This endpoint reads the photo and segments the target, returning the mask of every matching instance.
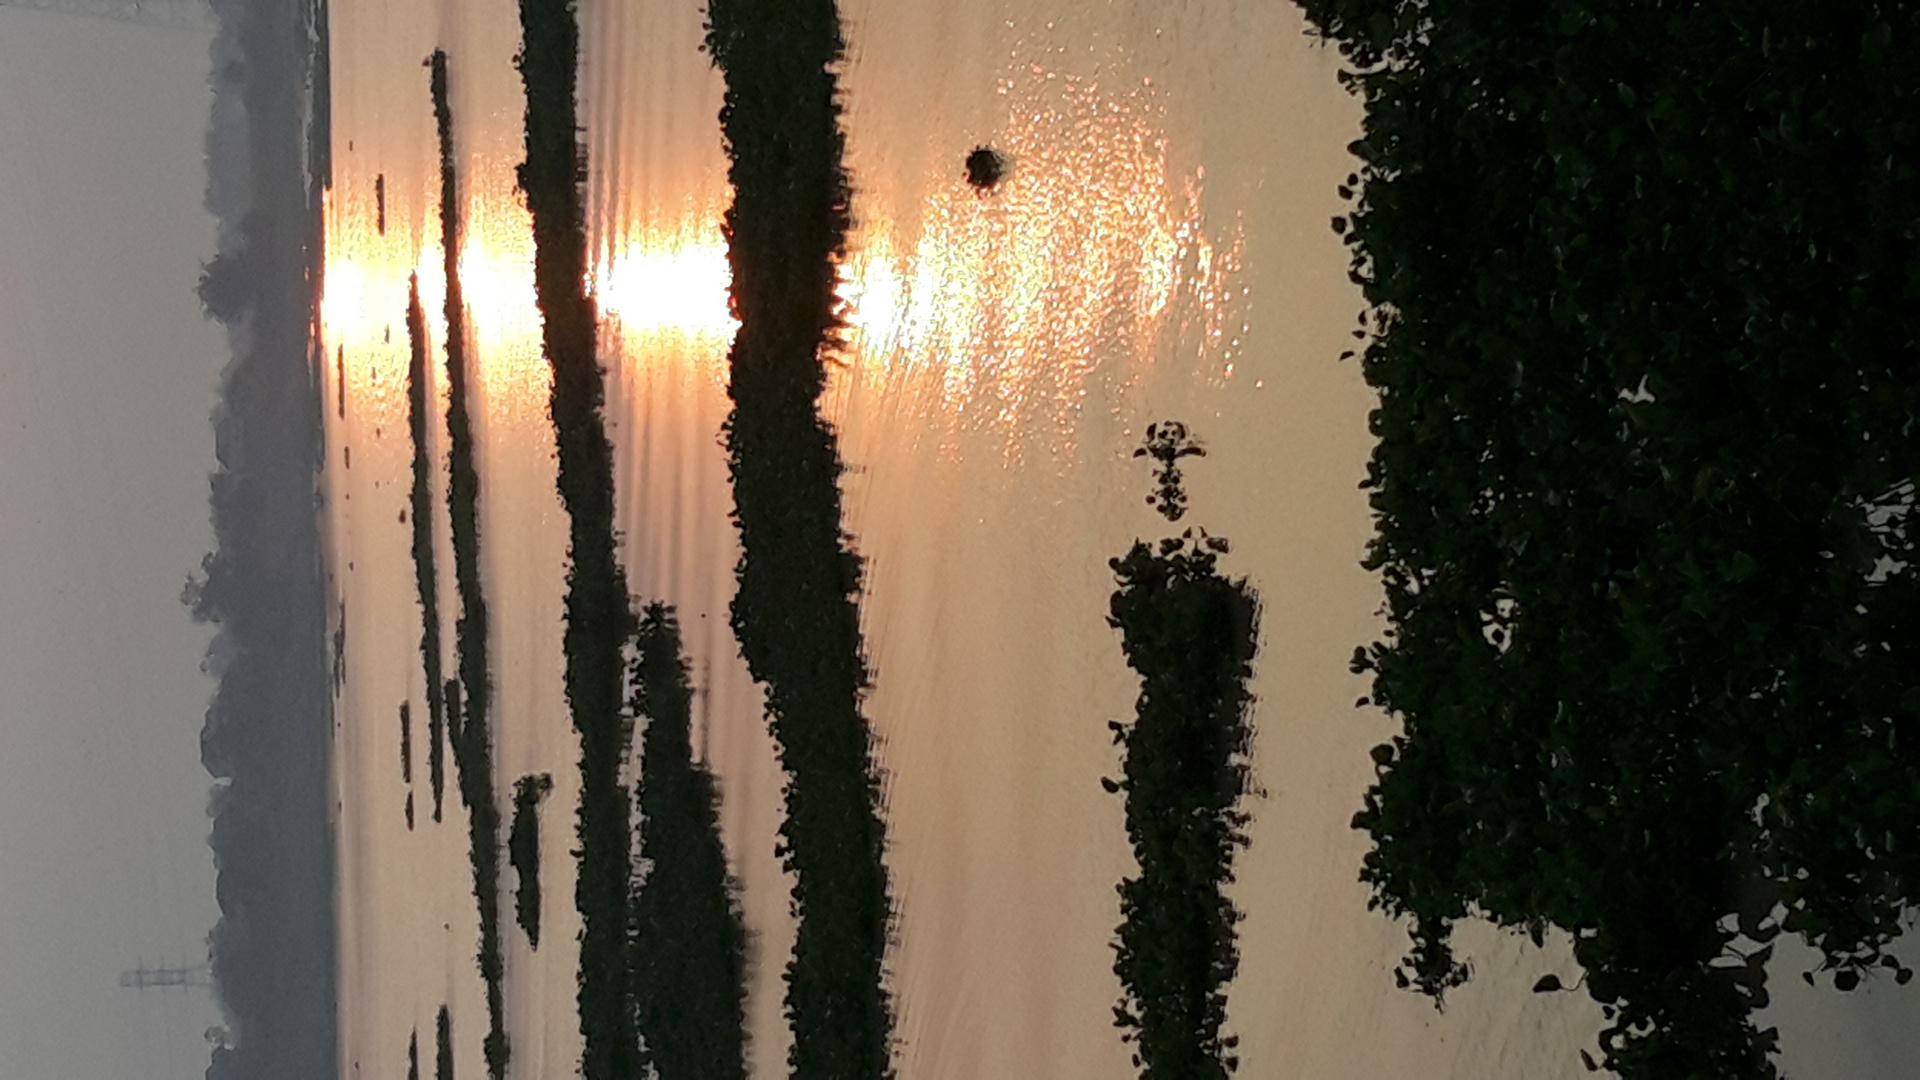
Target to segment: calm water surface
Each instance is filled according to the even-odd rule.
[[[1193,521],[1235,541],[1227,571],[1248,576],[1264,600],[1250,848],[1238,860],[1242,963],[1229,1014],[1248,1077],[1575,1077],[1599,1019],[1583,996],[1527,993],[1542,972],[1572,973],[1564,949],[1463,930],[1477,978],[1441,1013],[1391,984],[1402,932],[1366,911],[1350,817],[1371,774],[1366,749],[1389,731],[1345,661],[1376,628],[1376,585],[1357,567],[1369,526],[1362,492],[1369,394],[1355,365],[1336,362],[1361,303],[1329,228],[1359,113],[1287,4],[846,2],[843,86],[857,226],[844,276],[851,331],[827,399],[846,461],[847,524],[867,562],[863,616],[876,681],[866,707],[880,737],[898,925],[890,960],[903,1078],[1110,1078],[1132,1074],[1112,1021],[1115,882],[1132,870],[1118,801],[1097,782],[1119,766],[1106,723],[1130,715],[1137,685],[1105,620],[1110,557],[1165,527],[1143,502],[1150,477],[1130,453],[1150,420],[1185,419],[1211,453],[1189,469]],[[578,749],[563,698],[560,616],[567,520],[558,503],[527,214],[512,181],[522,153],[517,11],[510,2],[336,0],[331,9],[334,151],[327,254],[327,535],[345,662],[337,713],[343,1066],[359,1077],[404,1077],[412,1032],[430,1069],[434,1014],[451,1009],[458,1076],[481,1076],[486,1015],[463,810],[449,769],[444,821],[433,821],[409,502],[407,283],[417,274],[435,353],[435,522],[444,668],[453,673],[453,558],[447,533],[438,157],[424,58],[446,49],[468,237],[459,256],[476,350],[482,568],[490,611],[497,799],[528,773],[554,777],[543,820],[545,923],[537,952],[505,911],[507,1029],[514,1076],[573,1076],[579,1054],[572,854]],[[583,0],[581,98],[590,155],[588,229],[603,328],[624,559],[634,593],[678,606],[698,692],[695,745],[721,777],[723,829],[753,939],[749,1020],[755,1076],[784,1072],[780,974],[793,937],[785,878],[773,853],[783,777],[726,618],[738,554],[722,447],[728,319],[719,77],[699,50],[702,12],[693,2]],[[980,143],[1010,155],[1011,177],[989,198],[962,183],[961,159]],[[412,781],[402,774],[401,703],[412,716]]]

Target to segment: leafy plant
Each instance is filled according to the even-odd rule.
[[[1910,518],[1920,461],[1920,233],[1919,110],[1920,13],[1877,5],[1468,2],[1440,7],[1398,0],[1302,0],[1311,24],[1347,58],[1346,82],[1367,106],[1359,169],[1339,190],[1353,205],[1336,221],[1369,304],[1355,330],[1365,376],[1380,396],[1367,483],[1378,526],[1366,563],[1386,585],[1388,629],[1353,658],[1404,732],[1373,751],[1378,776],[1354,822],[1374,840],[1362,873],[1378,906],[1409,921],[1414,944],[1399,977],[1437,998],[1467,976],[1447,945],[1453,923],[1474,916],[1533,933],[1563,927],[1606,1019],[1599,1064],[1631,1078],[1772,1077],[1776,1036],[1749,1019],[1764,1004],[1767,943],[1782,929],[1811,941],[1842,990],[1876,970],[1905,971],[1886,951],[1920,885],[1920,610]]]

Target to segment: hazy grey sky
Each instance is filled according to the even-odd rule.
[[[198,731],[213,682],[197,670],[208,635],[176,601],[186,575],[210,546],[206,476],[213,463],[209,412],[227,352],[221,333],[201,319],[192,287],[214,244],[212,219],[201,209],[208,41],[202,35],[0,8],[0,462],[0,702],[0,1058],[6,1075],[42,1080],[199,1077],[208,1059],[201,1033],[214,1017],[202,992],[122,990],[117,975],[138,962],[204,962],[205,936],[216,918],[205,809],[209,779],[198,762]]]

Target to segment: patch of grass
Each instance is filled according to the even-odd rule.
[[[1246,843],[1238,801],[1247,784],[1251,661],[1257,648],[1258,601],[1245,579],[1227,579],[1216,568],[1228,542],[1192,528],[1152,545],[1138,540],[1125,556],[1110,561],[1120,585],[1111,598],[1109,623],[1120,630],[1128,664],[1142,677],[1135,721],[1110,725],[1125,754],[1123,779],[1102,781],[1108,791],[1125,793],[1127,831],[1141,871],[1120,884],[1123,921],[1118,930],[1115,969],[1125,990],[1115,1021],[1136,1048],[1133,1060],[1147,1080],[1224,1080],[1238,1065],[1235,1037],[1223,1036],[1227,986],[1239,967],[1234,927],[1241,917],[1221,888],[1232,879],[1233,851]],[[1184,516],[1186,501],[1176,460],[1201,453],[1182,424],[1151,425],[1141,454],[1161,461],[1158,493],[1150,500],[1171,521]]]
[[[717,788],[709,768],[692,760],[690,732],[693,694],[674,609],[657,601],[645,609],[639,622],[632,676],[632,712],[644,722],[642,770],[636,793],[642,824],[639,867],[633,898],[630,949],[631,992],[644,1058],[661,1080],[745,1080],[745,933],[736,883],[730,876],[719,830]]]
[[[539,945],[542,895],[539,874],[540,856],[539,805],[553,785],[549,774],[524,776],[516,782],[514,792],[514,812],[508,838],[509,859],[517,878],[515,901],[517,923],[527,935],[530,947],[537,949]]]
[[[824,385],[823,358],[839,347],[842,328],[834,295],[836,267],[845,253],[849,198],[834,74],[844,44],[832,0],[713,0],[707,44],[727,83],[721,118],[735,197],[726,217],[735,306],[741,322],[730,356],[732,411],[725,432],[742,548],[731,621],[753,676],[766,687],[770,726],[789,777],[779,851],[794,876],[799,932],[787,975],[787,1011],[794,1035],[789,1068],[800,1080],[850,1080],[889,1076],[892,1015],[882,971],[891,918],[878,778],[871,757],[872,734],[859,706],[868,681],[858,626],[860,561],[843,533],[836,438],[816,404]]]
[[[445,254],[448,387],[449,506],[456,581],[462,609],[456,624],[458,684],[449,683],[446,702],[460,795],[469,815],[470,853],[481,933],[477,959],[487,990],[489,1031],[484,1042],[484,1054],[492,1080],[503,1080],[510,1057],[503,1016],[503,964],[499,918],[499,811],[494,797],[486,604],[480,578],[479,481],[473,459],[473,437],[467,406],[471,362],[466,344],[465,309],[458,268],[462,231],[445,52],[436,50],[430,59],[432,96],[440,149],[442,243]]]

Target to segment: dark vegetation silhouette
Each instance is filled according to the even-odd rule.
[[[404,804],[404,816],[408,830],[412,831],[415,826],[414,795],[412,788],[413,765],[412,752],[412,728],[410,702],[402,700],[398,711],[402,781],[408,787]]]
[[[468,808],[470,852],[480,933],[477,962],[487,989],[489,1031],[484,1041],[484,1054],[492,1080],[503,1080],[510,1056],[504,1025],[503,962],[499,916],[499,854],[500,813],[495,799],[490,710],[491,684],[487,641],[488,615],[480,574],[480,541],[478,519],[479,480],[475,465],[468,397],[474,367],[466,337],[465,303],[458,268],[463,232],[452,115],[449,102],[447,55],[438,49],[429,58],[431,95],[439,141],[441,185],[441,238],[445,254],[447,345],[449,476],[449,511],[456,584],[462,607],[455,627],[458,679],[448,681],[443,696],[462,803]]]
[[[1386,583],[1388,629],[1353,660],[1404,731],[1373,751],[1378,775],[1354,821],[1374,842],[1362,869],[1377,906],[1411,923],[1412,948],[1399,977],[1437,999],[1468,974],[1447,946],[1452,923],[1469,916],[1532,932],[1563,928],[1606,1020],[1597,1064],[1630,1078],[1774,1078],[1775,1032],[1755,1030],[1774,936],[1801,934],[1842,991],[1879,972],[1906,982],[1911,972],[1888,949],[1920,891],[1920,591],[1912,514],[1920,457],[1920,315],[1911,268],[1919,264],[1920,13],[1900,6],[1456,4],[1437,9],[1397,0],[1302,0],[1312,26],[1340,48],[1367,113],[1349,212],[1336,220],[1369,305],[1358,331],[1364,374],[1380,396],[1368,481],[1378,530],[1366,562]]]
[[[411,549],[422,620],[421,649],[428,714],[428,765],[435,823],[443,820],[446,717],[433,521],[435,516],[430,479],[434,465],[430,439],[432,419],[429,389],[429,350],[417,276],[410,276],[407,324],[410,346],[408,385],[408,421],[412,450],[412,484],[410,497]],[[450,183],[446,170],[451,166],[443,154],[442,195]],[[442,239],[448,231],[447,210],[443,204]],[[457,276],[457,267],[449,266],[448,273]],[[457,191],[457,177],[450,185]],[[452,231],[458,232],[457,218]]]
[[[542,315],[544,350],[553,374],[550,408],[557,445],[557,486],[570,523],[565,619],[566,692],[574,727],[581,740],[576,906],[582,916],[579,1012],[584,1044],[581,1069],[586,1080],[620,1080],[640,1074],[639,1050],[628,988],[627,942],[632,854],[630,793],[619,778],[632,740],[632,721],[623,708],[624,649],[632,624],[624,575],[615,558],[612,457],[602,414],[604,386],[596,350],[597,318],[594,302],[585,290],[586,252],[580,189],[585,177],[585,148],[579,141],[575,90],[579,33],[569,0],[521,0],[522,46],[517,60],[526,92],[525,158],[517,173],[534,225],[536,298]]]
[[[217,219],[217,247],[198,290],[209,315],[223,323],[232,358],[222,373],[212,426],[218,465],[210,478],[210,515],[216,545],[182,595],[196,619],[216,626],[205,668],[219,680],[201,731],[201,759],[215,781],[209,804],[219,918],[208,939],[212,982],[230,1036],[212,1049],[208,1080],[330,1080],[337,1076],[333,849],[327,779],[332,717],[327,648],[327,603],[315,507],[322,457],[320,377],[324,358],[314,332],[321,267],[321,187],[329,171],[325,5],[294,0],[212,0],[217,27],[210,45],[212,104],[207,137],[207,207]]]
[[[410,702],[402,701],[399,706],[400,757],[403,783],[411,785],[412,780],[412,731]]]
[[[630,967],[632,1001],[645,1061],[661,1080],[745,1080],[745,1005],[746,939],[736,883],[730,876],[719,830],[717,786],[706,764],[693,761],[691,741],[692,691],[673,608],[657,602],[646,608],[639,621],[632,675],[631,713],[644,725],[641,775],[635,792],[643,828],[631,907]]]
[[[408,1061],[407,1080],[420,1080],[418,1035],[417,1028],[410,1033],[408,1048]]]
[[[514,786],[514,809],[508,842],[509,859],[516,876],[515,906],[517,923],[527,936],[531,948],[538,949],[540,937],[542,895],[539,875],[540,859],[540,829],[539,806],[552,787],[551,776],[545,773],[521,777]]]
[[[890,1075],[891,1003],[882,979],[891,919],[879,779],[872,758],[872,733],[860,709],[868,678],[858,625],[860,562],[843,531],[838,479],[843,469],[834,434],[818,410],[825,357],[841,346],[843,327],[834,295],[836,268],[845,253],[849,198],[833,66],[844,45],[833,0],[714,0],[705,44],[726,79],[721,121],[735,198],[726,215],[734,308],[741,322],[731,350],[729,393],[735,406],[724,428],[743,553],[731,621],[752,675],[765,686],[770,724],[788,779],[779,853],[796,878],[793,900],[800,924],[787,976],[786,1008],[793,1033],[789,1070],[799,1080],[856,1080]]]
[[[1115,968],[1126,994],[1115,1010],[1116,1024],[1134,1046],[1133,1062],[1148,1080],[1223,1080],[1237,1068],[1237,1037],[1223,1035],[1228,984],[1239,968],[1234,926],[1242,917],[1221,890],[1231,880],[1234,851],[1247,843],[1239,800],[1247,788],[1251,662],[1257,648],[1259,601],[1245,579],[1229,579],[1218,572],[1218,557],[1230,550],[1227,540],[1190,527],[1178,537],[1136,542],[1125,556],[1109,560],[1119,585],[1110,601],[1109,623],[1120,631],[1126,659],[1142,680],[1132,723],[1111,722],[1115,743],[1124,749],[1123,776],[1101,781],[1106,790],[1125,795],[1127,830],[1140,872],[1119,884],[1123,921],[1118,928]],[[1158,492],[1147,499],[1170,522],[1185,516],[1187,501],[1177,461],[1204,453],[1182,423],[1149,424],[1145,445],[1135,453],[1157,461]]]
[[[436,1023],[436,1045],[435,1080],[454,1080],[454,1064],[452,1047],[450,1013],[444,1004],[438,1011]]]
[[[965,177],[968,183],[977,190],[984,192],[995,188],[1005,177],[1007,170],[1007,161],[1004,155],[987,146],[978,146],[969,153],[964,162]]]

